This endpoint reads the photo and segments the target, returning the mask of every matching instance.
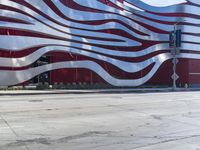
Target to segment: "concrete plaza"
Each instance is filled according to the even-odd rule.
[[[165,92],[161,93],[110,93],[76,94],[34,95],[0,96],[0,150],[200,150],[200,92]]]

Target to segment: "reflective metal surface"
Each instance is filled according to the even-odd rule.
[[[117,0],[107,0],[107,4],[97,0],[65,0],[71,2],[67,5],[59,0],[52,0],[48,2],[41,0],[23,0],[31,6],[26,5],[22,2],[16,2],[8,0],[0,0],[1,9],[0,10],[0,50],[3,52],[22,52],[22,50],[36,47],[40,47],[35,51],[23,54],[19,58],[12,55],[6,56],[0,55],[0,68],[6,67],[11,69],[2,69],[0,72],[0,85],[13,85],[21,83],[31,79],[37,75],[47,71],[63,68],[82,68],[89,69],[95,72],[108,83],[115,86],[137,86],[145,83],[156,74],[157,71],[163,63],[171,58],[170,52],[168,44],[169,38],[168,33],[173,30],[174,23],[180,22],[179,28],[181,28],[183,32],[182,38],[183,42],[181,49],[181,53],[177,58],[200,59],[200,54],[193,54],[192,51],[200,52],[200,39],[199,35],[200,31],[200,20],[198,19],[200,12],[200,2],[197,0],[189,0],[183,3],[178,3],[174,5],[168,5],[161,7],[152,6],[140,0],[125,0],[121,2]],[[47,53],[57,51],[64,53],[78,54],[94,60],[95,61],[78,61],[60,62],[28,69],[23,68],[33,63]],[[137,79],[118,79],[106,71],[106,69],[96,63],[95,60],[102,62],[108,63],[118,68],[121,72],[134,73],[144,70],[148,66],[153,65],[150,71],[145,75]],[[7,11],[6,6],[12,8]],[[15,69],[20,66],[22,70]],[[140,60],[134,63],[134,59]],[[133,61],[129,60],[133,57]],[[142,57],[146,58],[145,61]]]

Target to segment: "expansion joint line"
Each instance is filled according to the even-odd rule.
[[[1,114],[0,117],[7,126],[12,132],[16,137],[20,137],[17,133],[8,122]],[[25,146],[27,150],[30,150],[26,143],[25,143],[24,147]]]

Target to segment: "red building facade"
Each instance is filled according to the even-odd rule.
[[[182,86],[186,84],[193,85],[198,85],[200,82],[200,57],[199,53],[200,43],[199,22],[200,3],[194,0],[188,0],[184,2],[178,2],[173,5],[169,4],[165,6],[153,6],[142,1],[138,0],[134,1],[130,0],[61,0],[41,0],[6,0],[0,2],[0,27],[0,85],[15,85],[19,84],[44,81],[53,84],[106,84],[114,86],[119,86],[132,87],[144,85],[171,85],[173,81],[171,77],[173,73],[171,49],[169,47],[169,33],[174,30],[174,25],[178,23],[177,27],[182,30],[182,45],[180,48],[180,53],[176,56],[179,61],[177,64],[177,73],[179,77],[177,81],[178,85]]]

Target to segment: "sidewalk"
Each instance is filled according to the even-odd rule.
[[[16,90],[0,91],[0,96],[13,95],[37,95],[54,94],[77,94],[102,93],[143,93],[166,92],[175,92],[171,89],[173,88],[133,88],[129,89],[93,89],[89,90],[91,89],[84,90],[86,89],[80,90],[76,89],[72,90],[68,89],[62,90],[58,89],[44,90]],[[177,91],[181,92],[188,91],[200,91],[200,88],[187,88],[189,89],[181,88],[177,88],[176,92]]]

